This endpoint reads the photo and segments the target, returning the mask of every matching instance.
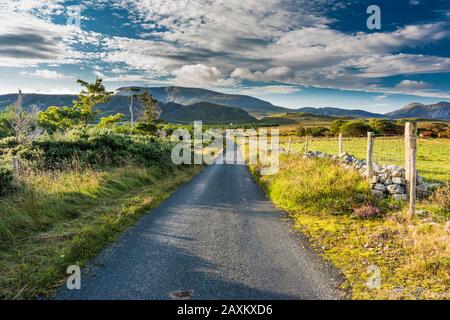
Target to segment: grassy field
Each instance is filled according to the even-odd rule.
[[[417,166],[420,175],[430,180],[439,180],[450,181],[450,139],[418,139]],[[374,160],[377,164],[394,164],[404,166],[404,142],[403,137],[375,137]],[[314,151],[319,151],[331,154],[338,154],[338,142],[337,138],[309,138],[309,150]],[[365,159],[367,138],[345,138],[343,143],[344,147],[344,151],[361,159]],[[285,148],[287,148],[289,139],[291,139],[291,151],[304,152],[305,148],[305,138],[300,138],[296,136],[282,136],[279,143]]]
[[[80,172],[54,172],[23,175],[22,180],[22,187],[13,194],[0,200],[0,299],[28,299],[50,294],[63,283],[66,268],[70,265],[82,265],[90,258],[94,256],[108,243],[114,241],[117,236],[150,209],[156,206],[181,184],[186,182],[201,169],[201,166],[189,166],[162,169],[158,167],[142,168],[135,165],[100,171],[87,170]]]
[[[278,174],[271,176],[258,176],[258,167],[250,166],[251,171],[275,205],[289,214],[293,220],[296,228],[309,237],[313,246],[342,272],[346,279],[343,287],[353,299],[450,299],[450,246],[448,246],[448,232],[444,229],[445,219],[430,213],[427,217],[407,219],[404,204],[390,199],[381,201],[371,198],[368,183],[355,172],[340,167],[327,160],[313,159],[306,159],[296,155],[288,155],[281,158],[281,166]],[[365,206],[380,208],[381,215],[371,219],[358,218],[354,212]],[[373,268],[380,270],[380,286],[368,287],[367,282],[373,274]]]

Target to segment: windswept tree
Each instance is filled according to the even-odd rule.
[[[78,100],[74,101],[74,109],[78,110],[84,126],[86,126],[90,123],[94,121],[95,117],[102,112],[97,108],[99,104],[105,103],[109,100],[113,93],[113,92],[106,91],[106,89],[102,82],[102,79],[97,77],[95,83],[89,83],[85,81],[81,80],[77,80],[77,83],[81,85],[83,88],[78,97]]]
[[[24,96],[19,88],[18,98],[15,105],[11,105],[7,108],[6,113],[6,118],[12,131],[13,132],[17,142],[20,144],[26,143],[32,140],[42,134],[43,130],[39,127],[38,122],[38,118],[39,110],[36,106],[32,106],[26,111],[23,105],[23,100]]]
[[[157,128],[156,123],[160,116],[161,112],[157,100],[153,98],[153,96],[146,91],[146,92],[138,97],[142,112],[141,116],[139,120],[138,129],[147,133],[152,134],[156,132]]]
[[[139,95],[139,101],[142,108],[142,114],[140,118],[140,121],[148,124],[153,124],[159,119],[161,112],[161,110],[156,99],[150,94],[146,91],[143,95]]]
[[[133,111],[134,98],[138,96],[139,95],[135,94],[141,90],[138,88],[131,87],[129,90],[130,94],[129,101],[130,119],[131,123],[131,129],[135,128],[134,127],[134,109]]]

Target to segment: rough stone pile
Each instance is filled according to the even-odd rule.
[[[406,187],[405,172],[404,168],[394,165],[381,165],[373,164],[373,176],[371,181],[372,193],[379,198],[390,196],[395,199],[400,200],[407,200],[408,198]],[[310,158],[324,158],[333,159],[343,167],[355,169],[363,176],[367,176],[367,168],[366,161],[360,160],[346,152],[338,156],[326,154],[319,151],[309,151],[306,156]],[[426,183],[422,177],[417,176],[417,192],[419,197],[425,197],[431,194],[432,191],[441,186],[440,184],[434,183]]]

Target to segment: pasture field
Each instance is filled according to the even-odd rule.
[[[450,181],[450,139],[418,139],[417,162],[417,167],[420,175],[429,180]],[[379,136],[375,137],[374,160],[377,164],[392,164],[404,166],[404,137],[393,137]],[[338,138],[309,138],[309,146],[308,150],[315,151],[319,151],[331,154],[338,154]],[[344,138],[343,147],[344,151],[361,159],[365,159],[367,140],[366,138]],[[288,148],[288,142],[291,138],[291,151],[300,152],[304,152],[305,148],[305,138],[301,138],[296,136],[280,136],[280,145],[286,149]]]

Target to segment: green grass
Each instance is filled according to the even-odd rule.
[[[95,171],[31,174],[23,178],[23,186],[15,194],[2,199],[0,206],[0,299],[28,299],[51,294],[64,282],[65,270],[69,265],[82,265],[90,258],[94,256],[108,243],[114,241],[119,234],[136,222],[139,217],[158,204],[181,184],[186,182],[202,168],[193,166],[164,169],[157,167],[147,168],[129,166],[105,171]]]
[[[437,180],[450,181],[450,139],[418,139],[417,166],[420,175],[430,180]],[[377,164],[394,164],[404,166],[404,142],[403,137],[375,137],[374,160]],[[337,138],[310,138],[309,143],[309,150],[315,151],[319,151],[331,154],[338,154],[338,142]],[[355,156],[360,159],[365,159],[367,138],[345,138],[343,143],[344,151]],[[305,139],[291,136],[291,151],[303,152],[305,147]],[[287,147],[289,137],[282,137],[281,142],[282,146]]]
[[[343,287],[353,299],[450,299],[450,248],[442,217],[430,214],[427,218],[432,218],[432,222],[418,218],[410,220],[405,217],[405,204],[391,200],[386,200],[378,203],[369,197],[369,184],[351,170],[345,170],[328,161],[317,159],[307,159],[294,155],[282,156],[279,174],[271,176],[257,176],[257,167],[250,168],[257,180],[277,207],[289,213],[295,223],[295,227],[310,238],[313,247],[340,270],[345,277]],[[352,215],[353,209],[366,204],[381,207],[384,217],[367,220],[360,219]],[[367,268],[372,265],[379,267],[381,271],[381,288],[371,289],[366,285],[369,275]]]

